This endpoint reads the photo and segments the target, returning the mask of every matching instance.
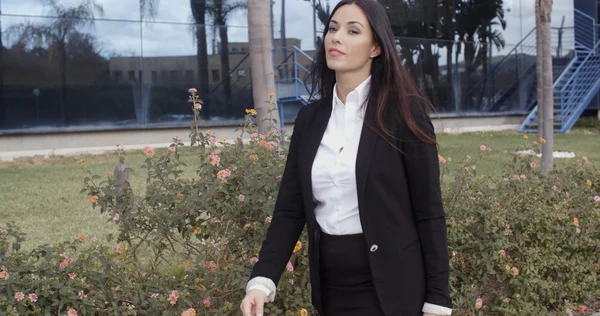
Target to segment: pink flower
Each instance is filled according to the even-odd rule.
[[[201,110],[202,106],[200,103],[196,103],[195,105],[194,103],[194,109],[197,110]]]
[[[77,316],[77,311],[75,309],[71,308],[68,311],[68,316]]]
[[[176,147],[174,146],[170,146],[168,150],[169,152],[174,153],[176,151]]]
[[[210,157],[211,161],[212,162],[210,162],[212,166],[219,166],[220,162],[220,156],[216,155],[211,155]]]
[[[233,142],[235,143],[233,144],[238,144],[240,140],[239,137],[235,137],[237,138],[234,138]]]
[[[155,150],[148,146],[145,146],[142,150],[148,158],[152,158],[155,154]]]
[[[214,134],[214,131],[212,130],[208,130],[204,133],[209,136]]]
[[[257,137],[259,136],[258,133],[255,132],[250,135],[251,139],[259,138]]]
[[[594,196],[594,198],[593,198],[595,202],[600,203],[600,196]]]
[[[519,274],[519,270],[515,267],[512,267],[511,271],[514,276],[517,276]]]
[[[488,147],[484,145],[481,145],[480,148],[481,151],[487,151]]]
[[[582,156],[584,157],[582,158],[585,163],[588,163],[589,161],[587,157],[586,156]]]
[[[120,218],[119,214],[117,213],[116,212],[113,218],[114,221],[118,221]]]
[[[197,89],[195,88],[190,88],[188,91],[188,92],[193,94],[197,93]]]
[[[272,216],[268,216],[265,220],[267,223],[271,223],[272,219]]]
[[[4,267],[3,269],[2,267],[2,271],[0,271],[0,279],[7,280],[9,279],[9,274]]]
[[[291,262],[289,260],[286,266],[287,271],[292,272],[294,271],[294,268]]]
[[[572,309],[568,308],[566,311],[567,315],[570,316],[574,316],[574,313]]]
[[[78,295],[81,300],[85,299],[86,297],[87,299],[87,296],[83,290],[82,290],[78,292]]]
[[[19,291],[20,292],[15,293],[14,298],[15,296],[16,301],[21,301],[25,299],[25,297],[24,293]]]
[[[533,161],[530,163],[530,167],[532,168],[536,168],[537,165],[535,161]]]
[[[225,169],[220,171],[217,173],[217,178],[223,181],[227,181],[227,180],[231,175],[231,171],[229,169]]]
[[[151,295],[151,299],[156,300],[158,298],[159,294],[157,293],[155,293]]]
[[[288,281],[292,286],[294,284],[294,280],[290,279]]]
[[[502,249],[502,250],[499,251],[499,253],[501,256],[505,256],[506,255],[506,251]]]
[[[253,264],[259,261],[260,260],[256,257],[253,257],[249,260],[251,264]]]
[[[175,305],[176,304],[179,297],[179,295],[178,291],[174,290],[173,290],[170,295],[169,294],[168,300],[171,305]]]
[[[209,141],[211,145],[215,145],[217,141],[218,140],[214,137],[212,137]]]
[[[97,239],[95,236],[91,238],[92,243],[93,242],[96,242],[97,240]]]
[[[75,279],[77,275],[74,273],[68,273],[69,279]]]
[[[28,295],[29,300],[33,303],[37,302],[38,296],[34,293],[32,293]]]
[[[121,247],[117,244],[116,243],[113,247],[113,250],[118,253],[120,253],[118,254],[122,253],[122,251]]]
[[[211,305],[211,297],[209,296],[205,296],[207,297],[204,297],[203,301],[203,305],[207,308],[209,308]]]
[[[471,160],[471,156],[470,155],[466,155],[466,157],[464,161],[467,162]]]
[[[241,202],[244,202],[245,200],[245,196],[241,194],[238,196],[238,200]]]

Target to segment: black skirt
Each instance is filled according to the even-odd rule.
[[[322,233],[320,240],[320,267],[322,302],[324,316],[375,316],[384,315],[377,297],[370,269],[367,244],[363,234],[343,235],[331,235]]]

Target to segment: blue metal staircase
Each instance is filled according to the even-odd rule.
[[[598,26],[593,18],[579,10],[575,9],[575,56],[558,78],[553,84],[554,106],[554,132],[564,133],[570,130],[597,93],[600,88],[600,43],[598,39],[596,30]],[[537,132],[538,122],[538,105],[536,105],[519,128],[519,132]]]

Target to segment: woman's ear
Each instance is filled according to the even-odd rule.
[[[374,58],[380,55],[381,53],[381,49],[379,45],[377,44],[375,44],[372,50],[371,57],[372,58]]]

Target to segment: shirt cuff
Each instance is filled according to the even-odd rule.
[[[439,315],[451,315],[452,313],[452,309],[447,307],[442,306],[429,303],[426,302],[423,307],[422,312],[427,313],[429,313]]]
[[[275,297],[276,291],[276,287],[274,283],[271,279],[264,277],[256,277],[251,279],[248,283],[246,287],[246,292],[251,290],[258,289],[264,291],[267,296],[268,302],[273,302]]]

